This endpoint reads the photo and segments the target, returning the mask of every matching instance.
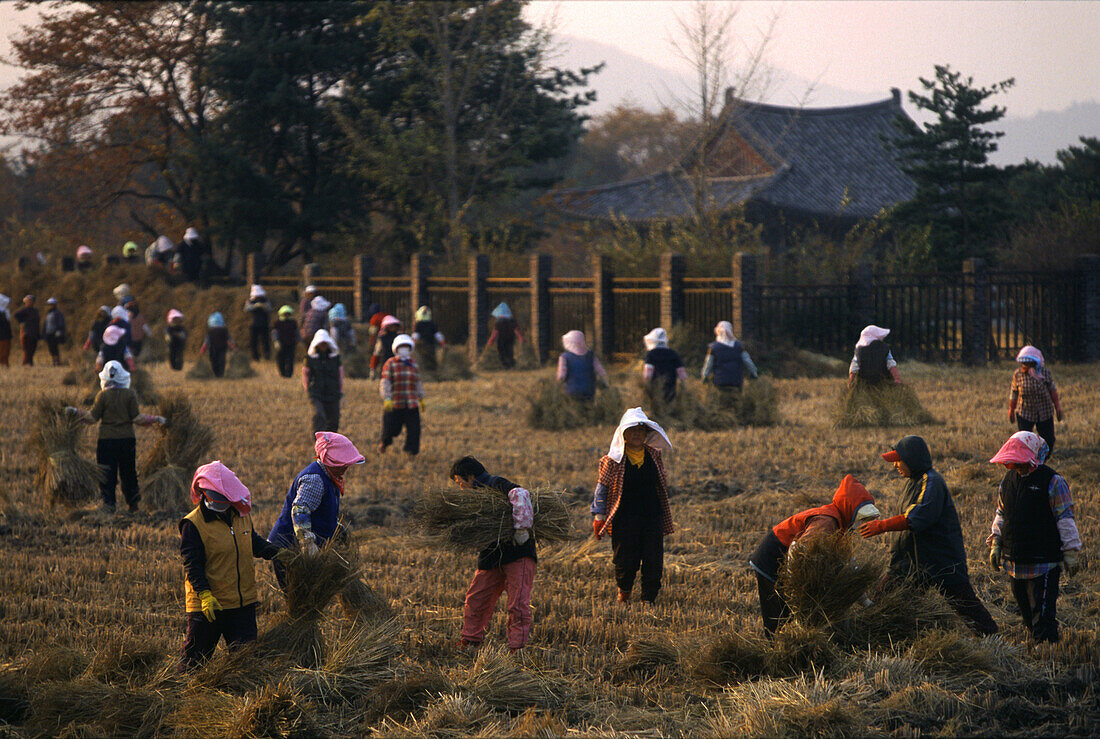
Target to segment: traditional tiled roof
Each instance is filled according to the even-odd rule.
[[[709,172],[733,177],[708,178],[708,194],[715,209],[723,209],[752,200],[813,217],[866,218],[913,195],[916,184],[899,168],[888,142],[899,135],[893,120],[904,115],[898,92],[889,99],[866,105],[812,109],[761,104],[728,98],[721,124],[707,147],[713,152],[706,166]],[[634,221],[676,218],[688,215],[693,211],[693,189],[686,173],[666,172],[645,178],[598,187],[561,190],[552,195],[556,208],[569,215],[591,219],[619,217]],[[757,157],[745,157],[745,143]]]

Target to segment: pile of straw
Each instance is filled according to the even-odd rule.
[[[421,367],[421,376],[425,379],[435,381],[453,381],[469,379],[474,376],[465,348],[460,346],[437,348],[437,367],[433,370],[427,370]]]
[[[540,365],[533,346],[527,341],[515,343],[514,350],[515,365],[513,369],[520,370],[537,369]],[[476,364],[476,369],[484,372],[501,371],[505,369],[500,359],[497,345],[487,346],[479,354]]]
[[[470,678],[462,685],[470,694],[495,709],[517,713],[532,707],[553,708],[562,705],[565,699],[565,687],[539,673],[524,669],[504,648],[482,647],[473,666],[469,669]]]
[[[345,616],[350,621],[361,624],[387,620],[393,617],[394,613],[389,603],[374,591],[367,583],[360,579],[355,579],[348,583],[339,594],[339,600]]]
[[[291,672],[291,682],[302,694],[327,706],[353,702],[365,695],[376,685],[392,677],[391,662],[398,656],[400,628],[396,621],[391,620],[369,628],[353,628],[334,641],[321,663],[315,669],[297,668]]]
[[[162,362],[166,362],[168,358],[168,350],[167,343],[162,339],[149,334],[143,343],[141,353],[135,358],[137,362],[144,364],[152,364]]]
[[[512,507],[506,496],[496,490],[478,488],[473,490],[453,489],[423,493],[416,502],[413,516],[420,529],[450,547],[459,551],[480,550],[503,543],[510,543],[514,534]],[[530,491],[534,514],[533,535],[538,542],[557,542],[575,539],[576,535],[564,493],[544,487]]]
[[[795,622],[787,622],[771,640],[759,635],[735,631],[716,640],[701,651],[693,665],[693,671],[697,677],[719,685],[765,676],[777,678],[794,676],[808,669],[825,667],[836,661],[840,653],[831,641],[829,633],[822,629],[808,629]]]
[[[778,589],[791,611],[794,618],[808,627],[821,627],[839,623],[845,619],[853,605],[859,603],[881,577],[881,567],[868,558],[864,550],[857,550],[857,541],[853,534],[839,533],[809,537],[791,547],[780,574]]]
[[[224,376],[225,379],[244,379],[256,376],[256,371],[252,368],[248,353],[244,351],[232,351],[229,355]]]
[[[834,640],[852,648],[882,647],[913,639],[931,630],[940,629],[950,629],[960,625],[960,619],[938,590],[910,580],[889,581],[885,587],[869,594],[873,604],[866,608],[858,606],[852,609],[847,620],[834,625]]]
[[[631,641],[630,645],[617,667],[617,671],[621,674],[630,674],[653,675],[662,670],[673,670],[678,667],[680,659],[680,650],[670,641],[663,638],[644,638]]]
[[[666,428],[686,430],[719,431],[750,425],[773,425],[778,422],[778,394],[771,383],[766,380],[749,381],[740,393],[722,391],[707,385],[697,392],[692,385],[680,385],[674,398],[670,401],[665,399],[663,389],[644,382],[640,383],[642,404],[649,416],[656,419]]]
[[[80,420],[78,416],[65,410],[66,403],[57,399],[41,398],[37,404],[37,424],[28,442],[39,461],[34,480],[35,489],[54,504],[61,504],[69,506],[80,505],[95,499],[98,494],[102,472],[97,464],[81,456],[80,447],[87,425]]]
[[[921,404],[910,385],[886,383],[871,385],[858,381],[849,388],[846,387],[834,412],[834,424],[842,428],[908,426],[934,423],[933,417]]]
[[[350,348],[340,353],[342,367],[346,377],[353,379],[364,379],[369,378],[370,372],[369,360],[370,360],[369,354],[359,350],[358,348]]]
[[[176,392],[166,395],[158,405],[158,413],[166,419],[165,426],[159,427],[160,437],[141,465],[142,499],[146,506],[152,510],[176,514],[189,508],[189,489],[194,470],[209,452],[214,443],[214,434],[210,427],[198,420],[185,394]]]
[[[612,387],[598,386],[593,401],[575,398],[565,393],[560,382],[545,378],[539,381],[532,395],[528,397],[529,408],[527,416],[528,424],[533,428],[549,430],[561,430],[600,425],[616,425],[623,411],[623,402],[619,391]]]
[[[69,361],[69,369],[62,378],[62,384],[66,386],[80,386],[89,382],[88,377],[95,373],[95,354],[91,352],[82,352]],[[97,388],[98,386],[98,376],[97,379]]]
[[[196,380],[205,380],[214,379],[215,377],[209,358],[206,354],[202,354],[196,360],[190,369],[186,372],[186,378]]]
[[[363,720],[365,725],[372,724],[385,717],[394,717],[403,721],[425,706],[434,698],[454,690],[454,685],[436,666],[399,673],[390,679],[375,686],[371,691],[366,704]]]
[[[73,365],[73,369],[63,377],[63,384],[85,385],[86,390],[85,395],[81,398],[81,402],[86,405],[92,405],[101,389],[99,374],[93,363],[85,363],[81,362]],[[130,388],[136,393],[140,405],[155,405],[159,400],[159,396],[156,391],[150,373],[141,367],[136,367],[130,373]]]

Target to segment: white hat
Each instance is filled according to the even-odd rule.
[[[868,325],[862,331],[856,345],[858,347],[867,346],[874,341],[879,340],[883,340],[890,333],[890,329],[881,327],[874,325]]]
[[[110,312],[113,319],[121,319],[129,322],[133,316],[127,309],[120,305],[117,305],[112,308]]]
[[[625,429],[640,425],[644,425],[648,427],[647,437],[644,443],[653,448],[663,450],[672,450],[672,445],[663,429],[654,421],[648,418],[640,406],[625,411],[614,434],[608,453],[609,457],[617,462],[621,462],[624,452],[625,442],[623,436]]]
[[[130,384],[130,373],[126,371],[122,364],[115,360],[106,363],[103,369],[99,374],[101,389],[105,389],[110,385],[115,387],[128,388]]]
[[[645,335],[643,338],[646,348],[651,350],[660,346],[667,345],[667,334],[664,328],[657,327]]]
[[[398,334],[394,339],[392,343],[392,348],[395,354],[400,346],[408,346],[410,349],[414,348],[414,342],[410,335],[406,334]]]
[[[328,331],[324,329],[318,329],[315,333],[308,349],[307,355],[314,358],[318,357],[317,348],[323,344],[327,344],[330,348],[330,356],[336,356],[339,352],[338,346]]]
[[[310,305],[313,310],[322,311],[326,311],[331,307],[331,303],[322,296],[318,295],[311,300]]]
[[[250,290],[250,299],[255,298],[259,298],[266,297],[266,293],[264,288],[258,284],[252,284]]]

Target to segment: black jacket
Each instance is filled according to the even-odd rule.
[[[910,477],[902,496],[902,512],[907,518],[909,529],[902,532],[895,542],[891,552],[890,573],[896,576],[916,576],[944,584],[955,584],[969,581],[964,543],[960,522],[952,497],[944,480],[932,467],[931,455],[926,442],[919,436],[906,436],[894,447],[910,471]]]
[[[342,393],[340,385],[340,377],[341,359],[340,355],[322,355],[316,356],[307,356],[305,362],[309,372],[307,386],[308,396],[312,399],[328,402],[336,402],[342,399]]]
[[[1055,471],[1046,465],[1041,465],[1025,477],[1014,471],[1007,472],[1000,486],[1000,499],[1004,520],[1002,531],[1002,541],[1005,557],[1018,564],[1030,564],[1058,562],[1063,559],[1061,539],[1051,506],[1049,490]]]
[[[509,539],[486,548],[479,553],[477,567],[481,570],[494,569],[526,557],[537,560],[535,543],[533,534],[524,545],[516,545]],[[507,498],[509,492],[513,489],[520,486],[502,477],[490,475],[486,473],[475,479],[475,484],[480,487],[490,488],[499,492]]]

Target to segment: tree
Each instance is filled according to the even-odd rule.
[[[989,155],[997,150],[996,140],[1004,134],[984,128],[1004,117],[1005,109],[995,105],[983,107],[987,99],[1012,87],[1014,80],[1010,78],[987,87],[975,86],[973,79],[942,65],[936,65],[934,79],[919,78],[924,93],[909,91],[909,101],[921,110],[931,114],[934,118],[921,126],[906,117],[899,118],[900,136],[895,142],[901,167],[916,181],[917,191],[913,198],[897,207],[893,216],[894,223],[899,227],[929,226],[934,259],[941,269],[956,269],[965,257],[988,255],[1006,215],[1002,170],[988,163]]]
[[[680,120],[673,109],[666,107],[653,113],[627,103],[619,103],[614,109],[592,119],[577,149],[574,159],[572,177],[584,185],[604,184],[648,175],[663,171],[675,165],[684,154],[684,141],[693,140],[696,127],[690,122]]]

